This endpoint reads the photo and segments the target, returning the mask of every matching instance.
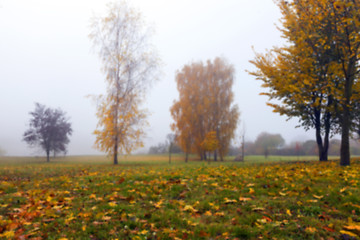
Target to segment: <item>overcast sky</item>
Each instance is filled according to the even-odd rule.
[[[100,61],[92,49],[89,38],[89,20],[93,14],[103,14],[106,8],[106,0],[0,0],[0,108],[1,112],[0,123],[0,148],[4,149],[8,155],[36,155],[40,152],[29,148],[21,139],[30,119],[29,112],[33,110],[35,102],[66,111],[70,119],[74,131],[69,146],[69,155],[99,154],[93,147],[95,138],[92,133],[96,127],[95,107],[85,95],[105,93],[105,83]],[[196,61],[205,61],[219,56],[224,57],[235,66],[236,76],[234,88],[235,100],[241,110],[241,122],[245,124],[247,140],[254,140],[260,132],[280,133],[288,142],[314,138],[312,131],[306,133],[302,128],[295,129],[297,120],[286,121],[286,117],[280,117],[265,105],[267,98],[258,94],[262,91],[261,83],[244,71],[254,69],[248,61],[254,59],[253,47],[258,53],[284,43],[276,26],[280,17],[279,8],[270,0],[132,0],[132,5],[141,11],[146,22],[152,25],[156,32],[152,40],[158,51],[163,63],[161,77],[148,94],[145,105],[151,113],[145,141],[146,147],[162,142],[170,131],[169,125],[172,121],[169,109],[178,95],[175,82],[175,74],[183,65]]]

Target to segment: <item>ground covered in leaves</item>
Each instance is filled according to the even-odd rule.
[[[24,166],[0,166],[0,238],[5,239],[329,239],[360,239],[360,161],[354,161],[351,167],[340,168],[337,162],[322,163],[316,162],[292,163],[275,163],[246,165],[230,163],[222,164],[188,163],[174,166],[162,165],[127,165],[113,166],[109,165],[65,164],[28,164]]]

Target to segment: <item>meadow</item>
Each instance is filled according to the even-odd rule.
[[[305,158],[272,156],[268,159],[258,156],[249,156],[244,163],[230,161],[211,163],[196,161],[184,162],[182,156],[172,156],[172,164],[168,164],[168,156],[142,156],[132,156],[121,160],[119,166],[113,166],[110,159],[100,156],[89,156],[57,158],[48,163],[42,158],[0,157],[0,239],[177,239],[360,239],[360,160],[353,158],[351,167],[339,167],[339,162],[335,159],[326,163],[317,162],[315,157]]]

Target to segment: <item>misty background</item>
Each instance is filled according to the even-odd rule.
[[[105,93],[105,86],[104,76],[101,71],[101,64],[88,38],[90,17],[105,13],[107,0],[65,0],[61,1],[43,0],[0,0],[0,108],[1,112],[0,123],[0,146],[9,156],[37,155],[43,152],[29,148],[22,140],[22,135],[27,128],[30,117],[29,112],[35,109],[34,103],[38,102],[52,108],[60,108],[67,113],[74,131],[68,147],[68,155],[79,155],[102,154],[93,148],[95,137],[92,133],[96,127],[95,107],[87,95]],[[278,8],[273,1],[265,0],[198,0],[194,1],[186,0],[179,1],[157,0],[134,0],[130,1],[143,15],[145,22],[153,27],[155,33],[150,40],[157,49],[162,61],[160,80],[156,82],[148,93],[144,106],[152,114],[148,117],[149,125],[143,151],[147,151],[149,147],[165,140],[167,134],[171,132],[170,127],[172,120],[169,109],[178,95],[175,80],[176,71],[192,61],[204,61],[220,56],[226,58],[236,69],[234,85],[235,101],[241,112],[241,122],[237,132],[239,136],[245,124],[246,140],[253,140],[263,131],[281,134],[287,142],[314,139],[314,131],[305,132],[302,128],[295,128],[297,120],[286,121],[286,117],[281,117],[265,105],[267,97],[258,95],[262,91],[260,82],[256,80],[245,71],[255,69],[248,61],[254,59],[254,51],[261,52],[284,43],[276,26],[281,16]]]

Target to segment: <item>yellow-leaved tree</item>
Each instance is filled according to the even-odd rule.
[[[278,0],[277,3],[281,10],[283,16],[282,21],[282,35],[290,45],[279,48],[275,48],[266,54],[258,54],[252,62],[258,70],[250,73],[257,77],[269,91],[264,94],[269,96],[269,100],[276,99],[281,102],[268,103],[275,111],[290,117],[298,117],[304,129],[315,128],[320,160],[327,160],[327,154],[329,143],[329,136],[333,133],[341,132],[342,139],[340,165],[350,165],[349,139],[350,133],[353,129],[355,117],[358,111],[359,89],[359,69],[358,65],[360,49],[360,0],[310,0],[302,1],[296,0],[290,1]]]
[[[103,17],[94,17],[91,22],[91,32],[89,36],[98,51],[106,78],[107,88],[107,94],[96,97],[97,108],[98,128],[93,132],[96,136],[96,140],[95,144],[98,149],[106,152],[113,157],[114,164],[118,164],[118,153],[128,154],[136,148],[143,145],[141,138],[144,134],[143,128],[146,123],[146,114],[144,110],[140,109],[140,105],[144,97],[146,91],[156,77],[156,72],[158,64],[158,58],[152,47],[148,41],[149,30],[145,27],[140,14],[136,11],[125,1],[108,3],[107,15]]]
[[[201,159],[207,160],[207,154],[210,150],[214,152],[214,159],[217,160],[217,154],[222,159],[227,153],[231,140],[234,136],[234,132],[237,126],[239,117],[239,113],[237,105],[233,105],[233,95],[232,88],[234,76],[234,67],[221,58],[217,58],[213,61],[208,60],[205,65],[201,62],[186,65],[177,73],[176,78],[177,86],[179,93],[179,100],[175,101],[171,109],[172,116],[175,121],[171,128],[176,132],[178,142],[186,156],[190,153],[195,153],[199,155]]]

